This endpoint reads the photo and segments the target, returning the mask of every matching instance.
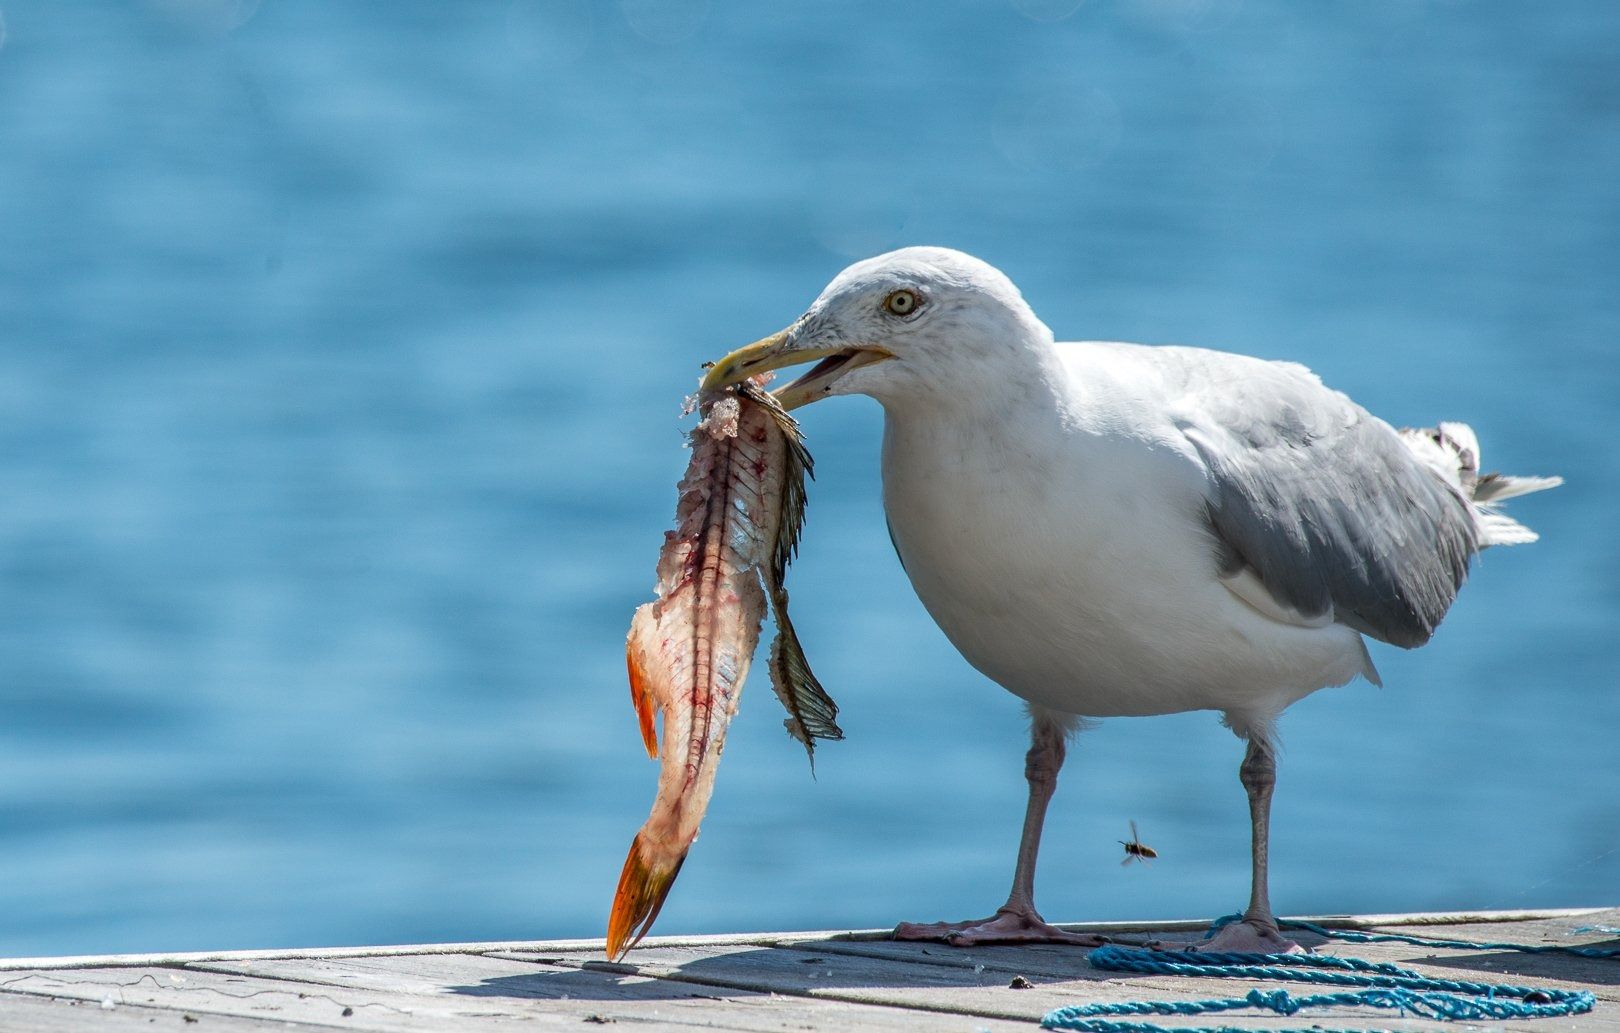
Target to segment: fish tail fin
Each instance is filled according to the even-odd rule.
[[[656,918],[685,859],[685,851],[675,858],[648,858],[642,833],[638,832],[631,846],[615,893],[607,931],[606,951],[610,959],[618,960],[644,936]]]
[[[658,757],[658,741],[654,721],[655,707],[652,690],[641,659],[642,650],[638,648],[644,638],[648,638],[655,620],[652,614],[652,604],[645,604],[635,612],[627,642],[626,656],[631,700],[637,713],[639,728],[645,747],[650,758]]]

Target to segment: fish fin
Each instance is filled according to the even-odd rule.
[[[798,423],[760,383],[744,382],[736,387],[738,395],[760,405],[778,428],[787,467],[782,478],[782,506],[775,540],[771,545],[770,572],[773,583],[782,584],[786,570],[796,553],[803,525],[807,499],[805,488],[805,478],[814,479],[814,462],[805,444],[802,431]]]
[[[685,850],[675,859],[649,859],[645,854],[643,834],[638,832],[628,853],[614,897],[607,930],[606,951],[611,960],[618,960],[641,940],[654,922],[685,859]]]
[[[791,716],[783,722],[789,734],[804,745],[814,771],[814,747],[816,739],[841,740],[845,735],[836,723],[838,707],[821,685],[811,669],[787,612],[787,592],[779,586],[773,586],[771,597],[776,633],[769,656],[772,688]]]
[[[649,757],[657,759],[658,754],[658,740],[654,721],[655,703],[652,690],[641,659],[645,652],[646,642],[655,620],[652,614],[652,604],[645,604],[638,608],[633,618],[627,642],[626,654],[629,684],[632,702],[637,713],[640,732]]]

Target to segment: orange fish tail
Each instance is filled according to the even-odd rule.
[[[628,853],[615,894],[608,925],[606,950],[610,959],[617,961],[644,936],[656,918],[685,859],[684,850],[679,857],[655,859],[647,857],[642,834],[638,832]]]
[[[647,686],[647,679],[638,660],[635,640],[633,635],[627,646],[627,666],[631,698],[638,716],[639,727],[649,758],[658,757],[658,745],[654,722],[654,704]]]

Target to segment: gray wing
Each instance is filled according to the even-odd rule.
[[[1208,468],[1207,510],[1220,547],[1222,574],[1252,570],[1272,597],[1308,618],[1329,616],[1377,639],[1408,649],[1426,643],[1451,605],[1479,546],[1476,522],[1468,502],[1411,452],[1394,429],[1337,392],[1326,388],[1304,366],[1178,349],[1187,379],[1177,422]]]

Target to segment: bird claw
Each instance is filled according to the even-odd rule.
[[[1032,910],[1002,908],[991,918],[950,923],[900,923],[892,933],[893,939],[912,941],[941,941],[956,947],[1005,944],[1065,944],[1093,947],[1101,945],[1107,941],[1099,935],[1076,933],[1058,928],[1046,922]]]

